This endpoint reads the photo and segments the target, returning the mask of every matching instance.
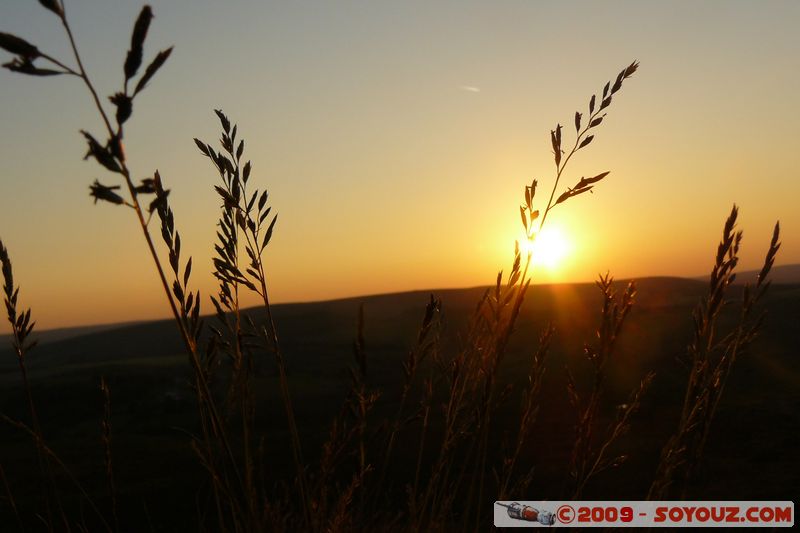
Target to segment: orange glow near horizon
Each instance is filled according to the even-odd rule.
[[[516,236],[524,246],[518,209],[526,184],[539,180],[533,209],[544,209],[556,176],[550,132],[560,122],[568,149],[575,138],[574,112],[587,113],[590,98],[635,58],[642,66],[614,98],[591,143],[577,153],[561,176],[556,195],[585,177],[611,172],[593,191],[565,202],[552,211],[531,253],[533,283],[592,282],[601,271],[620,279],[654,276],[700,276],[709,273],[724,221],[734,202],[740,205],[741,270],[759,269],[776,220],[780,219],[782,246],[775,265],[800,264],[800,177],[800,131],[789,119],[800,89],[798,62],[800,2],[657,2],[581,3],[577,18],[575,2],[434,2],[318,3],[312,11],[301,3],[240,1],[186,3],[153,0],[154,22],[148,34],[148,54],[175,44],[175,52],[136,101],[134,115],[125,127],[125,154],[136,182],[158,169],[171,193],[169,199],[182,240],[183,259],[194,258],[190,287],[203,293],[203,314],[214,310],[207,297],[219,290],[211,272],[219,209],[218,174],[191,140],[196,137],[216,145],[220,127],[212,109],[222,109],[236,124],[252,166],[252,183],[269,191],[270,204],[280,216],[264,258],[272,303],[317,301],[372,294],[491,285],[499,270],[509,271]],[[29,308],[40,329],[169,317],[170,311],[135,215],[123,206],[91,201],[87,188],[95,179],[112,187],[123,183],[94,162],[81,160],[86,150],[81,128],[100,136],[102,123],[86,90],[70,76],[30,77],[0,69],[0,162],[0,236],[11,254],[21,308]],[[132,23],[141,6],[138,2],[83,0],[71,12],[80,49],[103,103],[118,90]],[[70,57],[56,20],[36,2],[0,2],[0,31],[21,35],[52,57]],[[238,30],[234,39],[214,40],[221,18]],[[166,254],[155,219],[149,226],[168,271]],[[0,49],[0,64],[13,59]],[[10,330],[0,319],[0,336]]]

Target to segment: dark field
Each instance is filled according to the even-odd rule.
[[[166,321],[124,326],[44,342],[28,357],[28,368],[46,440],[101,506],[107,505],[100,428],[103,404],[97,383],[105,375],[111,388],[114,460],[121,522],[136,530],[190,530],[209,499],[206,477],[190,449],[188,434],[197,432],[197,406],[190,384],[190,369],[173,322]],[[800,494],[797,441],[800,430],[800,284],[774,284],[763,303],[768,312],[764,330],[748,354],[736,363],[714,423],[698,479],[689,494],[694,499],[745,500],[795,500]],[[422,291],[316,303],[275,305],[274,312],[288,366],[289,376],[306,462],[313,463],[346,394],[359,303],[364,305],[369,387],[382,391],[374,415],[376,421],[396,411],[402,377],[401,361],[414,340],[429,293]],[[638,281],[638,295],[610,367],[603,415],[612,420],[616,404],[623,403],[647,371],[658,373],[627,433],[615,447],[630,457],[623,465],[601,474],[589,484],[584,499],[644,499],[662,446],[675,428],[685,388],[686,368],[680,363],[691,333],[691,310],[707,289],[705,282],[673,278],[649,278]],[[581,387],[589,377],[588,365],[580,352],[584,341],[591,341],[599,320],[600,293],[593,284],[535,286],[528,294],[500,377],[516,386],[495,418],[491,447],[500,451],[519,414],[519,392],[541,329],[551,318],[557,327],[540,396],[541,406],[532,445],[524,451],[523,466],[536,468],[531,491],[516,499],[554,499],[562,497],[576,417],[567,397],[565,364],[570,366]],[[258,428],[264,432],[264,468],[267,487],[291,476],[289,443],[274,365],[267,354],[261,354],[257,380]],[[38,503],[36,454],[28,435],[5,425],[0,430],[0,460],[23,517],[34,517]],[[443,299],[443,346],[457,346],[468,316],[484,289],[435,291]],[[4,344],[0,351],[0,413],[28,422],[27,408],[14,354]],[[416,457],[418,426],[412,422],[402,435],[388,475],[393,484],[386,497],[400,502]],[[66,476],[58,471],[67,509],[90,514]],[[5,494],[0,500],[0,529],[14,522]],[[409,413],[419,399],[413,394]]]

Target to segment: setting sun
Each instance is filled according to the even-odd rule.
[[[532,255],[531,261],[533,265],[540,266],[553,270],[559,268],[570,252],[572,247],[569,239],[559,227],[553,226],[545,228],[539,232],[533,242],[525,240],[521,245],[525,251],[530,251]]]

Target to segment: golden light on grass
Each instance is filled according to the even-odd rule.
[[[569,187],[563,173],[572,157],[591,143],[615,95],[638,68],[638,61],[627,66],[564,125],[549,131],[554,165],[544,191],[537,196],[537,178],[524,187],[524,202],[518,205],[523,232],[510,269],[497,273],[495,284],[484,291],[462,335],[446,335],[441,299],[431,295],[415,338],[398,350],[407,354],[397,367],[396,389],[385,395],[373,376],[371,346],[377,344],[365,335],[365,304],[358,308],[349,388],[337,413],[332,410],[327,440],[319,441],[319,463],[307,461],[296,415],[294,389],[302,384],[287,371],[297,344],[280,344],[273,311],[265,252],[278,222],[266,189],[256,186],[237,125],[216,109],[222,131],[218,145],[193,140],[219,176],[214,186],[219,207],[212,275],[220,284],[210,299],[213,316],[201,320],[201,294],[192,275],[192,257],[181,256],[181,239],[172,202],[159,171],[138,182],[129,169],[122,141],[135,99],[171,54],[172,47],[158,53],[140,77],[144,42],[153,16],[150,6],[143,7],[134,27],[121,90],[108,97],[116,112],[110,114],[86,73],[61,1],[39,0],[42,5],[59,17],[70,42],[76,68],[71,68],[18,37],[0,32],[0,47],[17,57],[3,66],[15,72],[37,76],[73,75],[84,82],[107,130],[98,138],[83,130],[90,158],[115,176],[108,186],[95,179],[89,190],[94,201],[130,208],[135,213],[186,352],[196,408],[187,410],[203,432],[189,438],[198,471],[206,470],[209,513],[198,511],[196,528],[229,531],[303,530],[311,532],[382,528],[382,524],[409,531],[453,529],[468,531],[485,529],[489,519],[480,513],[487,495],[504,501],[533,487],[535,466],[525,452],[536,433],[546,358],[553,335],[571,338],[592,325],[580,311],[584,290],[571,286],[550,288],[563,319],[546,325],[534,350],[525,347],[521,386],[503,382],[507,373],[501,364],[513,356],[512,333],[526,321],[522,306],[534,275],[529,267],[539,267],[546,278],[561,278],[576,242],[591,244],[583,230],[592,218],[583,216],[570,235],[565,217],[554,225],[551,210],[595,188],[610,172],[582,176]],[[691,367],[679,427],[663,448],[647,500],[682,499],[695,474],[731,365],[760,331],[761,317],[755,306],[769,284],[767,278],[780,244],[777,224],[757,285],[743,287],[739,323],[719,332],[717,322],[735,275],[742,232],[736,229],[738,209],[734,206],[723,232],[710,279],[710,291],[693,313],[695,327],[688,351]],[[566,392],[577,421],[568,469],[561,484],[576,501],[599,473],[622,465],[628,455],[614,456],[620,436],[626,434],[654,375],[647,372],[624,404],[616,407],[616,421],[605,423],[605,384],[613,380],[607,363],[617,361],[616,342],[637,294],[633,281],[619,292],[608,273],[595,282],[603,297],[600,325],[582,350],[590,374],[566,369]],[[0,413],[0,421],[27,432],[36,446],[46,517],[37,515],[50,530],[70,529],[75,511],[64,511],[52,465],[67,473],[83,497],[76,529],[89,530],[82,513],[85,501],[106,530],[119,531],[116,478],[113,467],[110,381],[100,378],[104,405],[100,439],[104,453],[108,511],[103,511],[44,441],[25,367],[25,355],[35,344],[30,309],[22,311],[8,253],[0,241],[2,296],[30,413],[30,426]],[[264,459],[263,432],[257,412],[260,360],[273,358],[285,419],[277,423],[289,437],[278,462],[294,461],[294,470],[273,478]],[[504,430],[496,413],[513,391],[522,402],[505,446],[494,452],[492,435]],[[378,399],[392,395],[398,403],[381,421]],[[246,311],[243,307],[248,291],[262,310]],[[12,493],[0,468],[7,498],[16,514]],[[382,509],[397,502],[409,504],[386,513]],[[467,497],[455,508],[453,494]],[[330,278],[327,265],[316,278]],[[308,402],[319,403],[320,395],[308,395]],[[566,343],[557,356],[567,360]]]

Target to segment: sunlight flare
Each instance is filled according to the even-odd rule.
[[[568,237],[561,228],[554,226],[548,226],[539,232],[533,241],[529,241],[525,239],[519,244],[524,253],[530,251],[532,255],[531,261],[533,266],[541,266],[551,270],[555,270],[562,266],[563,262],[572,250],[572,245]]]

